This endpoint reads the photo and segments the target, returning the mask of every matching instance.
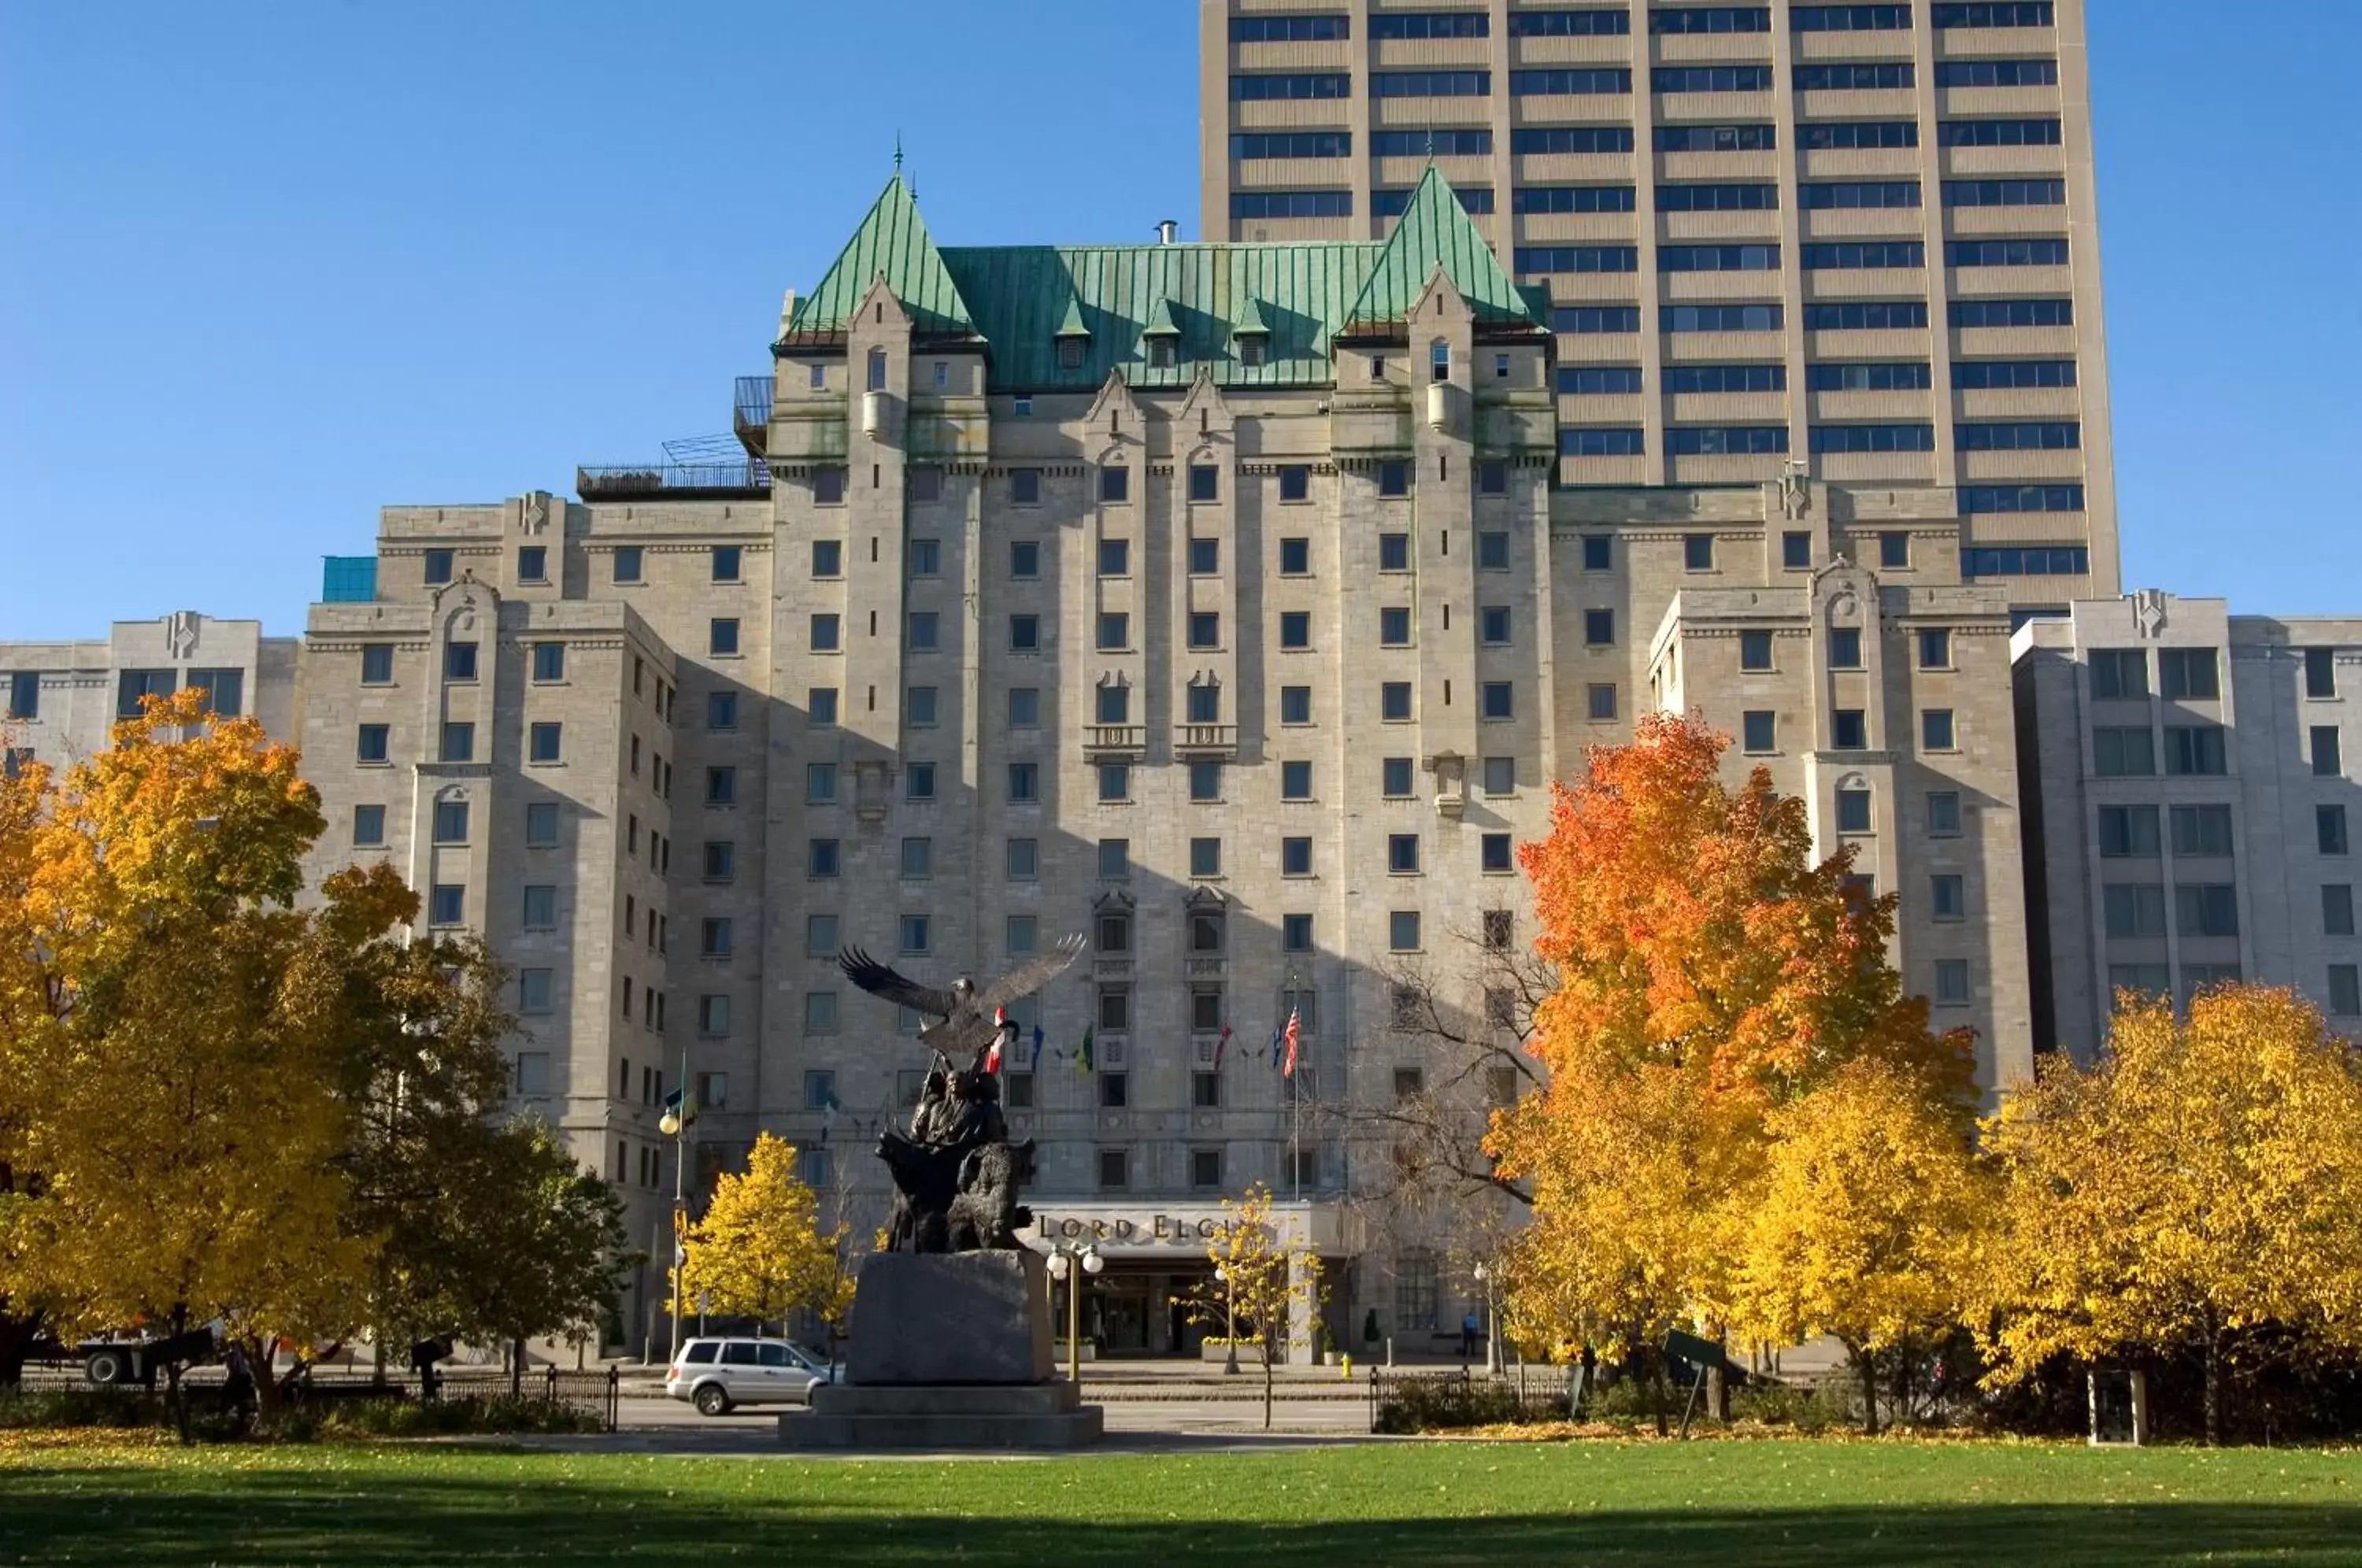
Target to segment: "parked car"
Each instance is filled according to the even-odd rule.
[[[719,1416],[740,1405],[807,1402],[813,1385],[837,1381],[837,1371],[828,1361],[789,1341],[750,1337],[689,1339],[669,1368],[665,1386],[668,1397],[690,1402],[702,1415]]]

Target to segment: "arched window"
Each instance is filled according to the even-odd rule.
[[[1438,338],[1431,344],[1430,358],[1432,380],[1439,382],[1449,381],[1451,374],[1451,349],[1447,340]]]
[[[887,368],[888,357],[884,348],[871,348],[867,357],[866,387],[872,391],[883,391],[887,385]]]

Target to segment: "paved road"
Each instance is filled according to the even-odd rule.
[[[629,1396],[619,1402],[619,1434],[608,1440],[583,1440],[601,1446],[620,1444],[635,1452],[756,1454],[778,1452],[776,1421],[784,1407],[743,1408],[722,1417],[704,1418],[685,1404],[658,1397]],[[1260,1397],[1213,1398],[1114,1397],[1104,1402],[1110,1447],[1257,1444],[1266,1440]],[[1276,1398],[1268,1440],[1284,1446],[1367,1439],[1367,1405],[1357,1398]]]

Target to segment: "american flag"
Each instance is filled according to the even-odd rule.
[[[1292,1077],[1297,1066],[1300,1035],[1300,1022],[1297,1010],[1292,1007],[1284,1030],[1286,1051],[1283,1071],[1283,1077]]]

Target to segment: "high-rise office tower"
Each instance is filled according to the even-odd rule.
[[[1911,4],[1698,6],[1478,0],[1201,0],[1201,165],[1205,235],[1241,241],[1383,237],[1430,160],[1448,176],[1480,230],[1520,282],[1548,282],[1553,302],[1562,484],[1616,486],[1756,482],[1796,466],[1830,481],[1955,488],[1963,577],[2003,584],[2019,614],[2118,588],[2083,0],[1911,0]]]

